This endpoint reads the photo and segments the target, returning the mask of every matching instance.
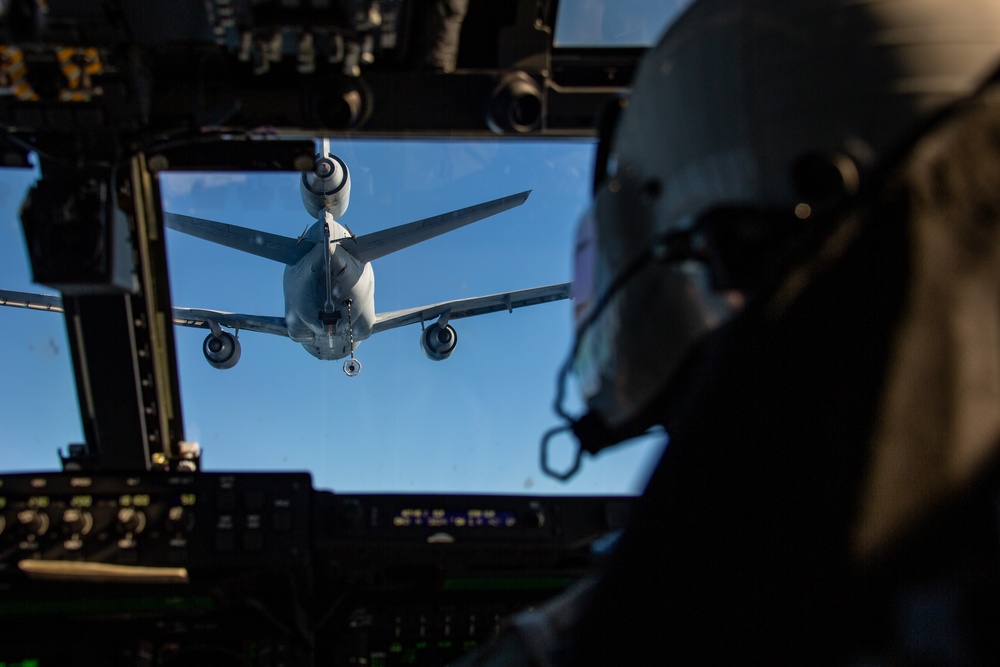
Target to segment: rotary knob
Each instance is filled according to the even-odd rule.
[[[89,533],[93,525],[93,519],[91,514],[86,511],[74,508],[68,508],[63,512],[62,519],[62,527],[65,534],[70,535],[85,535]]]
[[[30,536],[39,537],[45,534],[49,526],[49,519],[47,514],[34,509],[26,509],[17,512],[17,520],[21,531],[24,536]]]
[[[191,509],[180,506],[173,506],[168,511],[165,524],[169,531],[178,532],[189,532],[194,528],[195,516]]]
[[[124,533],[135,534],[141,533],[145,527],[146,523],[146,518],[144,513],[140,510],[130,507],[124,507],[119,510],[117,517],[120,531]]]

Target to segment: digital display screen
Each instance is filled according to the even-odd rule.
[[[463,510],[436,508],[401,508],[393,514],[392,525],[398,527],[467,528],[473,527],[500,528],[514,528],[518,523],[516,514],[513,510],[479,509],[470,508]]]

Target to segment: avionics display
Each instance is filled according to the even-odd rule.
[[[392,525],[398,527],[414,527],[418,526],[448,528],[474,528],[478,527],[495,528],[513,528],[519,524],[516,511],[508,509],[479,509],[471,508],[463,510],[420,507],[400,508],[392,517]]]

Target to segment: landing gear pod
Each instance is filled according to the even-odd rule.
[[[344,161],[329,153],[325,155],[317,154],[313,170],[303,173],[300,183],[300,192],[303,204],[307,212],[315,219],[323,218],[323,211],[329,211],[335,220],[340,218],[348,209],[350,194],[350,173]]]
[[[241,347],[238,339],[228,332],[223,331],[218,334],[212,333],[207,336],[203,343],[203,352],[206,359],[211,366],[218,369],[229,369],[236,365],[241,356]]]
[[[435,361],[441,361],[451,356],[457,344],[457,333],[451,325],[442,326],[435,323],[426,328],[421,335],[421,347],[428,358]]]

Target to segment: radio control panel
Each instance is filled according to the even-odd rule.
[[[310,558],[311,477],[306,473],[175,473],[153,472],[139,474],[89,473],[16,474],[0,476],[0,577],[20,572],[34,578],[134,578],[140,580],[183,580],[192,572],[217,569],[308,566]]]

